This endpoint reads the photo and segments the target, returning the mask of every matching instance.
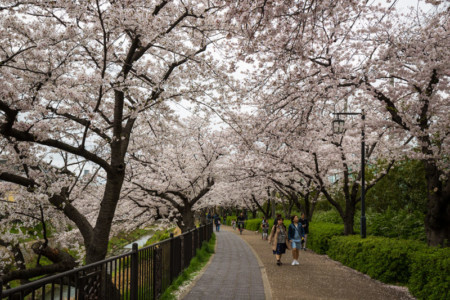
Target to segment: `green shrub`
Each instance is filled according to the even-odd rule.
[[[375,213],[371,212],[367,214],[367,233],[371,235],[405,239],[419,240],[425,243],[426,239],[426,234],[424,228],[424,214],[418,211],[410,212],[406,210],[398,210],[388,209],[383,213]],[[358,222],[357,226],[359,226]]]
[[[250,219],[245,221],[245,229],[252,231],[257,231],[262,232],[261,227],[262,222],[262,218],[259,218],[255,219]],[[268,233],[270,234],[272,228],[274,223],[274,221],[273,219],[269,219],[268,222],[269,225],[269,229]],[[287,229],[291,222],[292,221],[284,219],[284,222],[283,222]]]
[[[409,211],[405,209],[398,210],[388,209],[385,212],[381,213],[374,212],[373,210],[366,211],[367,227],[367,234],[370,235],[415,240],[426,241],[426,236],[424,228],[424,214],[419,211]],[[343,224],[343,221],[336,209],[325,211],[318,211],[314,213],[312,221],[315,222],[339,224]],[[354,231],[357,232],[360,230],[360,210],[357,211],[354,218]]]
[[[343,235],[344,230],[344,226],[340,224],[322,223],[314,221],[310,223],[309,227],[308,242],[308,248],[312,249],[315,253],[323,254],[327,253],[329,247],[329,243],[330,239],[334,237]]]
[[[425,251],[416,252],[412,254],[413,258],[412,263],[410,267],[411,271],[411,276],[408,283],[409,290],[413,295],[419,299],[434,299],[438,300],[443,299],[450,299],[450,248],[429,248]]]
[[[226,225],[231,226],[231,222],[232,220],[236,220],[237,218],[237,216],[227,216],[226,221]]]
[[[312,222],[328,223],[339,224],[343,224],[343,220],[336,209],[330,209],[332,210],[324,211],[318,211],[313,214]]]
[[[259,231],[261,226],[262,220],[263,219],[250,219],[245,222],[245,229],[253,231]]]
[[[370,236],[364,239],[357,235],[349,236],[342,236],[343,230],[343,225],[324,223],[311,222],[308,240],[309,248],[320,254],[327,254],[333,259],[339,261],[345,265],[364,273],[382,282],[399,284],[408,286],[411,293],[419,299],[449,299],[450,293],[450,248],[439,248],[429,247],[424,243],[418,240],[409,240]]]
[[[411,274],[410,267],[412,263],[412,258],[411,254],[426,247],[421,243],[414,241],[410,241],[371,236],[364,239],[358,236],[333,237],[329,242],[329,247],[327,254],[332,258],[341,262],[345,265],[362,272],[385,283],[407,284]]]

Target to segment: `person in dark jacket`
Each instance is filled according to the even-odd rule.
[[[214,223],[216,227],[216,232],[219,232],[220,230],[221,220],[219,215],[217,214],[215,214],[214,217]]]
[[[304,229],[299,221],[298,215],[294,215],[291,219],[292,223],[290,225],[288,229],[288,240],[292,247],[292,252],[293,260],[292,265],[299,265],[298,259],[299,257],[299,252],[301,248],[301,242],[304,237],[305,231],[304,233]]]
[[[301,219],[299,221],[301,224],[303,228],[305,233],[304,235],[304,239],[302,241],[302,248],[305,252],[306,250],[306,246],[307,238],[309,231],[309,223],[308,219],[305,218],[305,214],[303,212],[301,215]]]

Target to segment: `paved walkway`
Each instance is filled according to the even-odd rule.
[[[252,250],[244,240],[243,240],[230,229],[226,227],[216,234],[216,251],[211,262],[201,277],[189,293],[182,299],[189,300],[212,299],[216,300],[225,299],[260,300],[265,299],[264,286],[262,278],[261,271],[258,261]]]
[[[324,255],[318,255],[311,251],[301,251],[299,259],[300,265],[296,266],[291,266],[292,258],[292,253],[288,249],[282,258],[283,266],[277,266],[269,244],[261,239],[261,235],[251,231],[244,230],[243,236],[239,236],[235,231],[235,235],[245,240],[255,251],[265,268],[270,286],[272,296],[274,300],[280,299],[341,299],[349,300],[353,299],[358,300],[362,299],[366,300],[391,299],[413,299],[406,288],[402,287],[387,285],[372,279],[368,276],[345,266],[331,259]]]

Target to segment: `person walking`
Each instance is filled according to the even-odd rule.
[[[268,222],[264,216],[261,224],[262,234],[262,238],[263,240],[267,240],[268,238],[268,232],[269,226]]]
[[[305,218],[305,214],[303,213],[301,214],[301,218],[299,221],[301,224],[304,230],[305,234],[304,233],[304,237],[302,240],[302,248],[305,252],[306,251],[307,235],[308,237],[309,229],[309,223],[308,219]]]
[[[221,221],[220,216],[216,214],[214,217],[214,223],[216,227],[216,232],[219,232],[220,230]]]
[[[279,217],[277,217],[275,225],[272,228],[271,233],[269,238],[269,242],[272,246],[273,253],[275,256],[277,261],[277,265],[280,266],[282,265],[281,258],[282,256],[285,252],[288,247],[287,240],[287,233],[286,228],[283,223],[283,219],[280,215]]]
[[[298,259],[299,257],[299,252],[301,248],[301,243],[302,239],[304,236],[304,228],[303,228],[301,223],[299,223],[299,219],[297,215],[293,215],[291,219],[292,223],[289,225],[288,232],[288,239],[290,244],[291,242],[292,250],[292,254],[293,258],[292,265],[299,265]]]

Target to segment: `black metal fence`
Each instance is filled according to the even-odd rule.
[[[197,249],[201,248],[203,241],[208,241],[211,237],[213,230],[212,223],[194,229],[183,234],[140,249],[135,242],[131,252],[104,260],[72,270],[28,283],[12,289],[3,290],[0,283],[0,300],[32,299],[53,300],[89,300],[94,299],[105,300],[128,299],[132,300],[143,299],[158,299],[171,283],[183,270],[189,266],[190,261],[196,254]]]

